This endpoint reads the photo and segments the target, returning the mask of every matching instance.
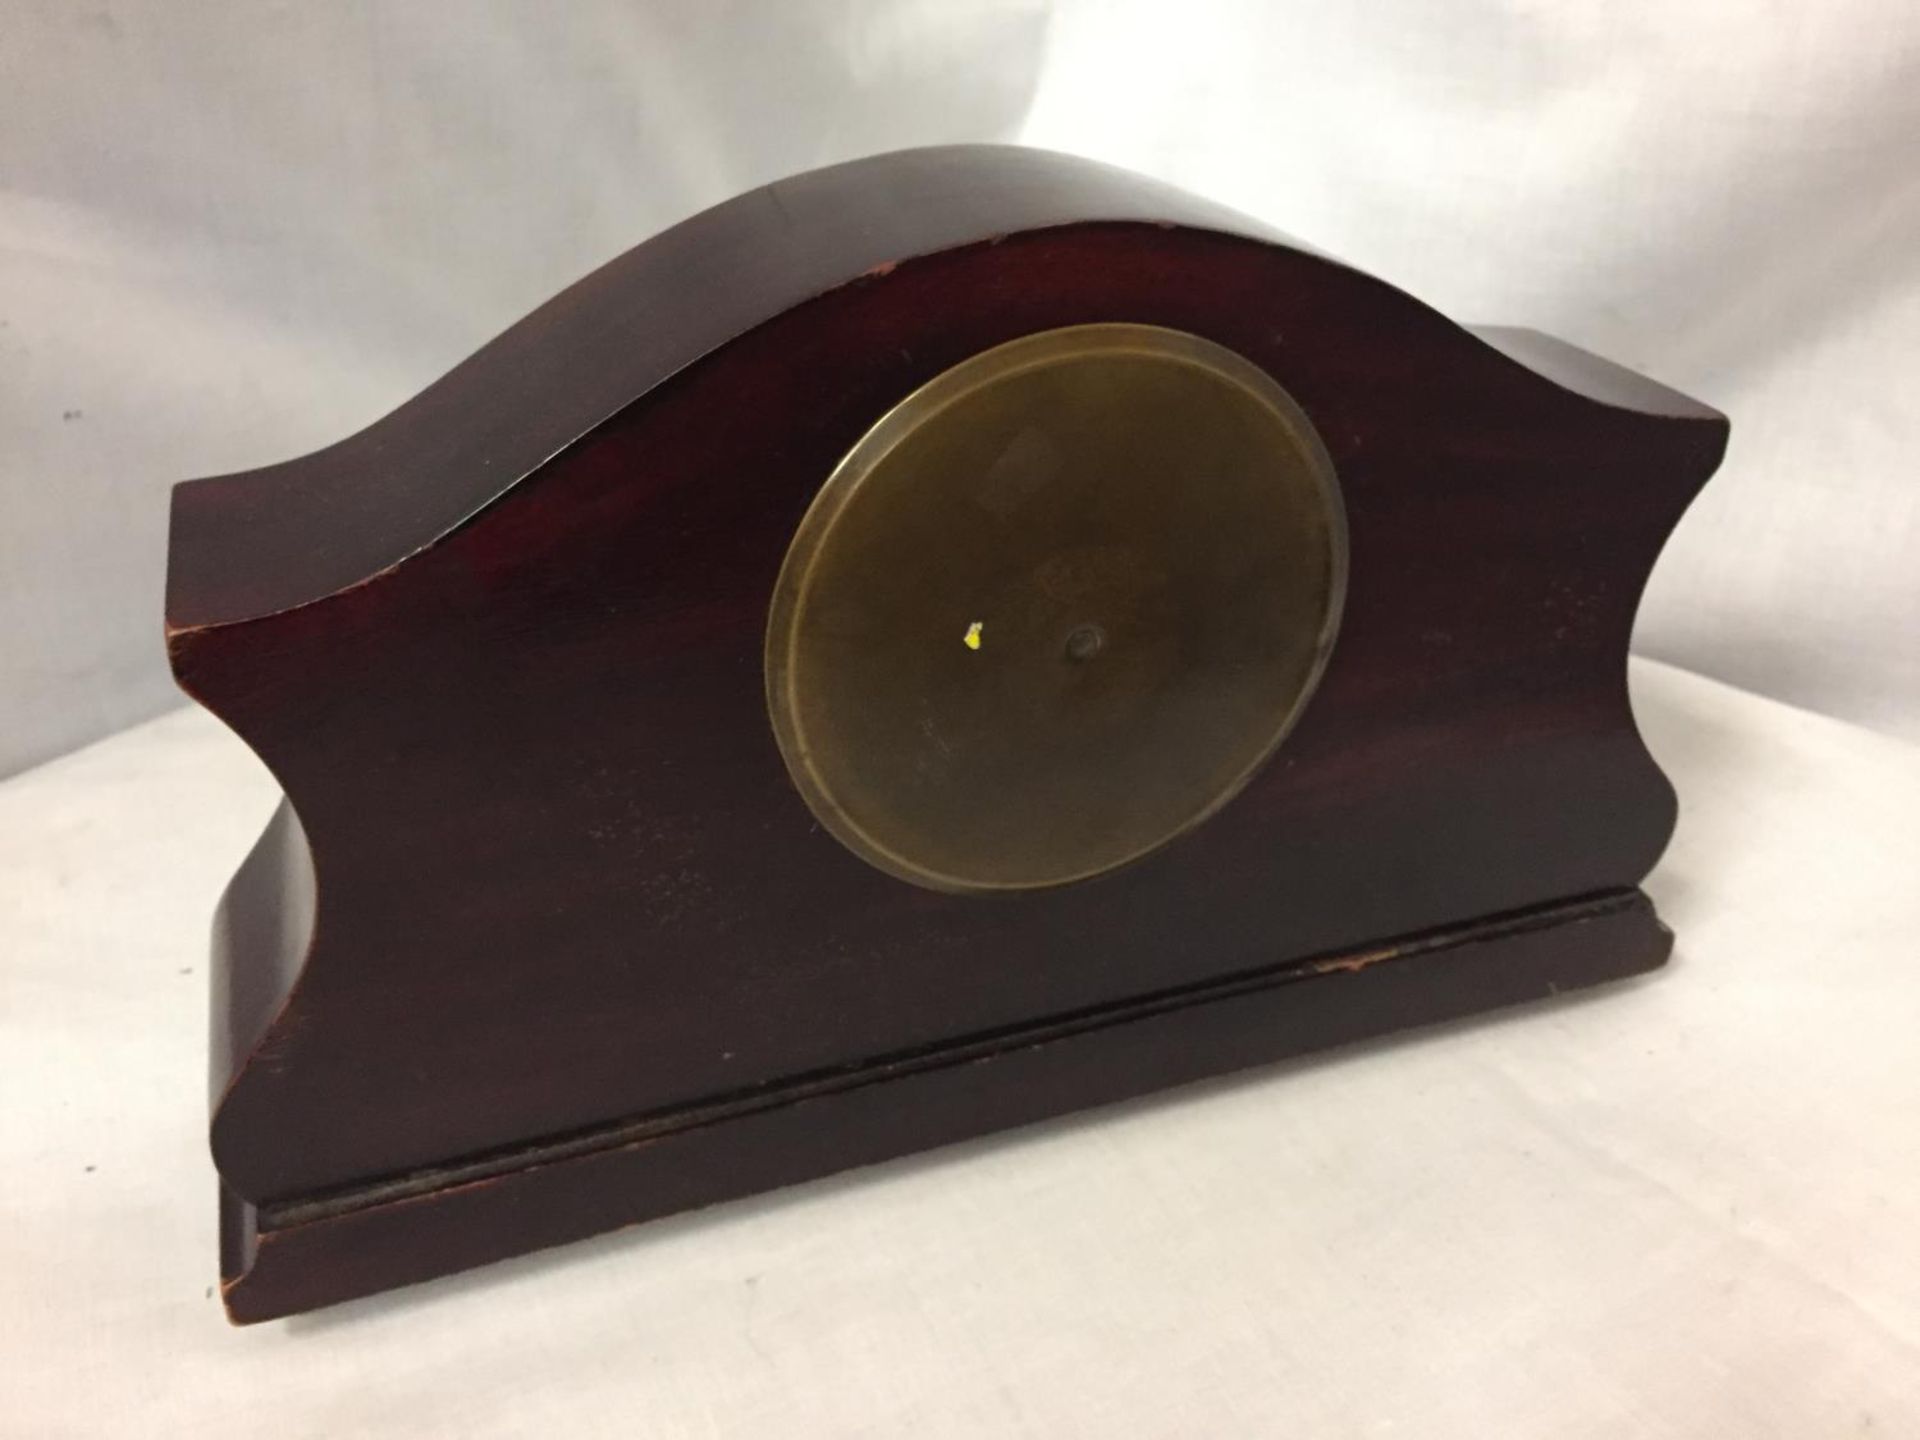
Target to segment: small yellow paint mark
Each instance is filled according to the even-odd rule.
[[[970,650],[977,651],[981,649],[983,629],[983,622],[974,621],[969,626],[963,638],[963,642]]]

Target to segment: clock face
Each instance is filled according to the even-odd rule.
[[[1101,324],[1041,332],[977,355],[930,381],[878,421],[830,475],[796,533],[774,593],[765,652],[771,724],[795,784],[823,827],[862,859],[908,882],[960,893],[1030,889],[1082,881],[1143,857],[1210,818],[1271,758],[1308,701],[1338,633],[1348,546],[1337,477],[1310,420],[1270,376],[1235,353],[1191,334],[1141,325]]]

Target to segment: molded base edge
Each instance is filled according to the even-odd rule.
[[[633,1224],[1308,1052],[1545,997],[1658,968],[1673,943],[1643,892],[1623,890],[1422,934],[1343,954],[1286,963],[916,1052],[808,1076],[707,1103],[260,1208],[222,1187],[220,1206],[222,1289],[229,1317],[240,1325],[330,1305]]]

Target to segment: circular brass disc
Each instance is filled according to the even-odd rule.
[[[1143,856],[1207,819],[1272,755],[1309,699],[1336,635],[1347,573],[1344,514],[1331,461],[1306,415],[1262,369],[1191,333],[1110,323],[1038,333],[979,354],[933,379],[882,418],[839,463],[801,523],[774,591],[765,668],[772,724],[793,780],[823,826],[862,858],[900,878],[949,892],[1027,889],[1084,880]]]

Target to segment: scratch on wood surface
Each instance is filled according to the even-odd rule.
[[[1378,963],[1396,958],[1405,951],[1405,946],[1392,946],[1316,963],[1310,967],[1310,973],[1323,974],[1339,972],[1356,973]]]

